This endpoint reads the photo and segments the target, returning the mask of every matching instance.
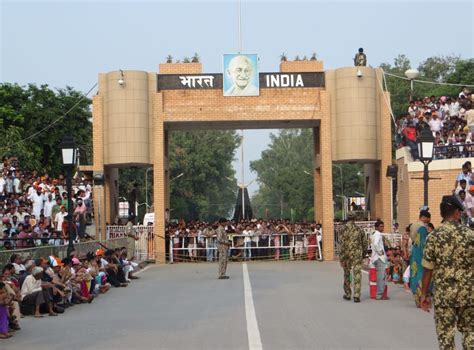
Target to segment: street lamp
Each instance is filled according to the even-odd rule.
[[[434,143],[435,139],[432,133],[429,128],[424,128],[421,133],[420,138],[418,145],[419,160],[423,163],[424,167],[423,173],[424,189],[424,207],[427,208],[428,206],[428,182],[430,178],[428,174],[428,168],[429,164],[433,159],[433,155]]]
[[[67,174],[66,175],[67,198],[68,208],[68,241],[67,256],[69,257],[74,249],[73,240],[73,215],[72,192],[72,170],[76,164],[77,158],[77,150],[75,142],[73,137],[69,135],[65,135],[62,141],[60,146],[62,151],[62,155],[63,165],[65,166]]]
[[[404,72],[405,76],[410,80],[411,84],[410,97],[410,102],[413,98],[414,82],[414,81],[419,75],[419,71],[418,71],[415,69],[409,69]]]
[[[185,173],[180,173],[180,174],[173,178],[169,181],[170,183],[175,180],[183,176],[184,174]]]
[[[148,178],[148,171],[154,168],[150,167],[148,167],[145,172],[145,199],[146,209],[148,213],[148,211]]]

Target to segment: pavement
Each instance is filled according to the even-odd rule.
[[[75,305],[60,316],[35,319],[29,316],[21,320],[22,330],[15,333],[14,337],[0,342],[0,349],[16,350],[97,349],[269,349],[437,349],[433,312],[425,313],[415,307],[411,294],[406,293],[401,286],[389,285],[390,301],[376,301],[369,298],[367,275],[363,273],[362,299],[360,304],[342,300],[342,270],[336,262],[286,262],[252,262],[247,264],[231,263],[228,267],[229,280],[217,280],[217,264],[199,263],[193,264],[153,265],[141,273],[139,280],[134,280],[129,287],[112,289],[107,295],[102,295],[91,304]],[[245,268],[249,272],[246,279]]]

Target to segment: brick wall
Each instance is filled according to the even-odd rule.
[[[423,178],[423,167],[420,161],[413,161],[409,155],[407,148],[397,151],[398,179],[397,205],[398,219],[400,230],[404,230],[407,225],[417,220],[419,213],[419,208],[423,206],[424,196],[424,180],[415,178]],[[451,195],[454,188],[456,177],[460,173],[462,164],[469,159],[463,158],[462,159],[442,160],[436,160],[431,163],[429,167],[429,176],[437,179],[433,179],[428,182],[428,206],[432,215],[432,222],[436,227],[440,225],[442,220],[439,210],[439,205],[444,195]],[[474,159],[470,159],[472,163]]]

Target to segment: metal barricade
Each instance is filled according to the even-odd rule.
[[[120,225],[111,225],[106,227],[106,237],[109,239],[121,238],[128,241],[126,245],[130,252],[132,251],[136,261],[139,262],[155,259],[155,249],[154,230],[154,226],[152,225],[145,226],[141,225],[137,225],[133,227],[135,232],[136,240],[133,242],[131,238],[127,238],[126,226]]]
[[[40,246],[21,249],[0,251],[0,265],[3,266],[8,263],[11,255],[14,254],[19,254],[23,257],[28,257],[33,259],[46,258],[49,256],[55,256],[64,259],[67,255],[68,245],[58,245],[56,246]],[[91,241],[74,244],[74,249],[77,253],[77,255],[87,254],[89,252],[94,252],[101,247],[99,243],[101,243],[111,249],[119,248],[126,245],[126,238],[116,238],[100,242],[101,241]]]
[[[273,260],[287,259],[322,260],[322,251],[321,242],[315,234],[282,234],[260,235],[229,235],[229,239],[231,243],[229,249],[229,256],[235,259],[256,260],[269,259]],[[206,261],[210,262],[216,260],[218,250],[216,237],[172,235],[169,241],[169,259],[170,263],[181,261]],[[245,238],[250,238],[250,241],[245,242]]]

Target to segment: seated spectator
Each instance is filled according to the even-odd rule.
[[[46,305],[50,316],[57,316],[53,309],[52,297],[49,291],[51,284],[47,282],[42,282],[43,273],[43,268],[37,266],[32,269],[32,274],[26,277],[21,288],[22,305],[23,307],[34,306],[34,317],[37,318],[43,317],[41,314],[41,306]]]

